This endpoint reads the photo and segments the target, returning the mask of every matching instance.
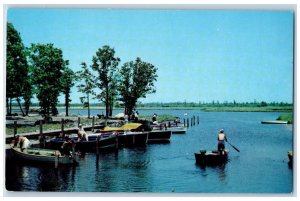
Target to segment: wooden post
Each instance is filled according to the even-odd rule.
[[[81,120],[80,117],[78,117],[78,128]]]
[[[98,156],[99,152],[99,134],[96,139],[96,153]]]
[[[193,121],[194,127],[196,124],[196,119],[194,115],[193,117]]]
[[[197,116],[197,123],[199,126],[199,116]]]
[[[187,127],[189,127],[189,118],[187,118]]]
[[[40,133],[42,136],[43,132],[43,127],[42,120],[40,120]]]
[[[92,132],[94,132],[95,118],[95,116],[93,116],[92,121]]]
[[[64,118],[62,118],[61,121],[61,132],[63,135],[64,138]]]
[[[17,133],[17,121],[15,119],[14,124],[14,139]]]
[[[118,136],[116,136],[116,150],[118,150],[119,146]]]
[[[186,119],[184,117],[184,127],[186,127]]]

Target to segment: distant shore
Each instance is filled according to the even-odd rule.
[[[283,106],[285,107],[138,107],[135,109],[140,110],[198,110],[208,112],[291,112],[293,111],[293,107],[289,107]],[[87,110],[87,108],[85,108],[77,106],[73,106],[68,109],[70,110]],[[90,107],[91,110],[105,110],[105,107],[98,107],[92,106],[94,107]],[[125,108],[123,108],[117,107],[113,109],[117,109],[121,110]],[[58,109],[63,109],[64,107],[59,105]]]

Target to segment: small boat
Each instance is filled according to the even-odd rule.
[[[95,133],[91,134],[87,134],[88,141],[78,141],[78,137],[77,134],[70,135],[69,138],[74,141],[76,151],[89,152],[93,152],[97,151],[97,149],[103,150],[104,149],[109,149],[116,148],[117,139],[117,135],[112,135],[112,133]],[[61,137],[56,137],[52,139],[51,139],[49,145],[50,143],[50,148],[55,149],[60,149],[65,140],[65,138]]]
[[[171,127],[166,129],[172,131],[172,134],[185,134],[187,130],[187,128],[185,127],[178,126],[176,127]]]
[[[226,149],[222,155],[219,151],[215,150],[208,152],[205,150],[200,150],[199,152],[194,154],[195,155],[196,163],[200,165],[209,165],[207,166],[219,165],[227,162],[228,161],[228,157],[229,151],[227,150]]]
[[[12,147],[11,149],[13,156],[25,161],[34,162],[45,163],[58,165],[59,164],[72,164],[77,163],[77,157],[74,155],[66,156],[68,155],[61,155],[60,151],[56,150],[45,149],[35,148],[31,148],[25,149],[23,153],[20,148]]]
[[[146,145],[148,140],[148,136],[149,132],[145,131],[143,131],[143,124],[139,123],[127,123],[119,127],[111,127],[107,126],[102,130],[99,132],[104,132],[104,133],[108,132],[112,132],[116,133],[118,140],[118,145],[129,146],[142,146]]]
[[[147,143],[165,142],[170,142],[171,136],[172,136],[172,132],[168,130],[154,130],[149,132],[148,141]]]
[[[283,121],[275,120],[273,121],[261,121],[262,124],[286,124],[289,122],[287,121]]]
[[[131,131],[125,131],[123,132],[119,132],[117,135],[118,141],[118,145],[123,146],[144,146],[146,145],[148,140],[148,136],[149,132],[145,132]]]

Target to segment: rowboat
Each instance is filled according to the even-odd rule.
[[[57,165],[60,164],[72,164],[77,163],[77,156],[73,155],[68,156],[64,155],[61,155],[60,151],[56,150],[45,149],[35,148],[30,148],[26,149],[22,152],[20,148],[12,147],[11,149],[13,156],[19,159],[30,162],[35,162],[53,164]]]
[[[274,121],[261,121],[262,124],[286,124],[289,122],[287,121],[282,121],[276,120]]]
[[[112,135],[112,133],[107,133],[103,134],[99,133],[95,133],[91,134],[87,134],[87,137],[88,141],[79,141],[78,138],[77,134],[69,135],[69,138],[75,143],[75,147],[76,151],[87,152],[93,152],[97,151],[97,149],[101,150],[108,149],[116,148],[117,139],[117,135]],[[50,148],[55,149],[60,149],[63,144],[65,140],[65,138],[61,137],[56,137],[50,140]]]
[[[195,155],[196,163],[200,165],[209,165],[207,166],[219,165],[227,162],[228,161],[228,157],[229,151],[227,150],[226,149],[222,155],[219,151],[215,150],[208,152],[205,150],[200,150],[200,151],[194,154]]]

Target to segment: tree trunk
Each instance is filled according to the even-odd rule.
[[[7,115],[9,115],[9,100],[10,99],[6,98],[6,105]]]
[[[20,102],[20,100],[21,99],[17,98],[17,101],[23,116],[25,116],[25,114],[22,108],[22,106]]]
[[[108,119],[109,111],[109,99],[108,101],[109,97],[109,96],[108,92],[109,94],[108,89],[108,82],[106,85],[106,97],[105,101],[106,109],[106,119]]]
[[[13,114],[12,113],[12,98],[10,98],[9,109],[9,115]]]
[[[89,97],[89,93],[88,92],[87,97],[88,111],[88,118],[90,118],[90,106]]]
[[[68,116],[69,102],[69,91],[70,90],[66,89],[65,100],[66,112],[66,116]]]

